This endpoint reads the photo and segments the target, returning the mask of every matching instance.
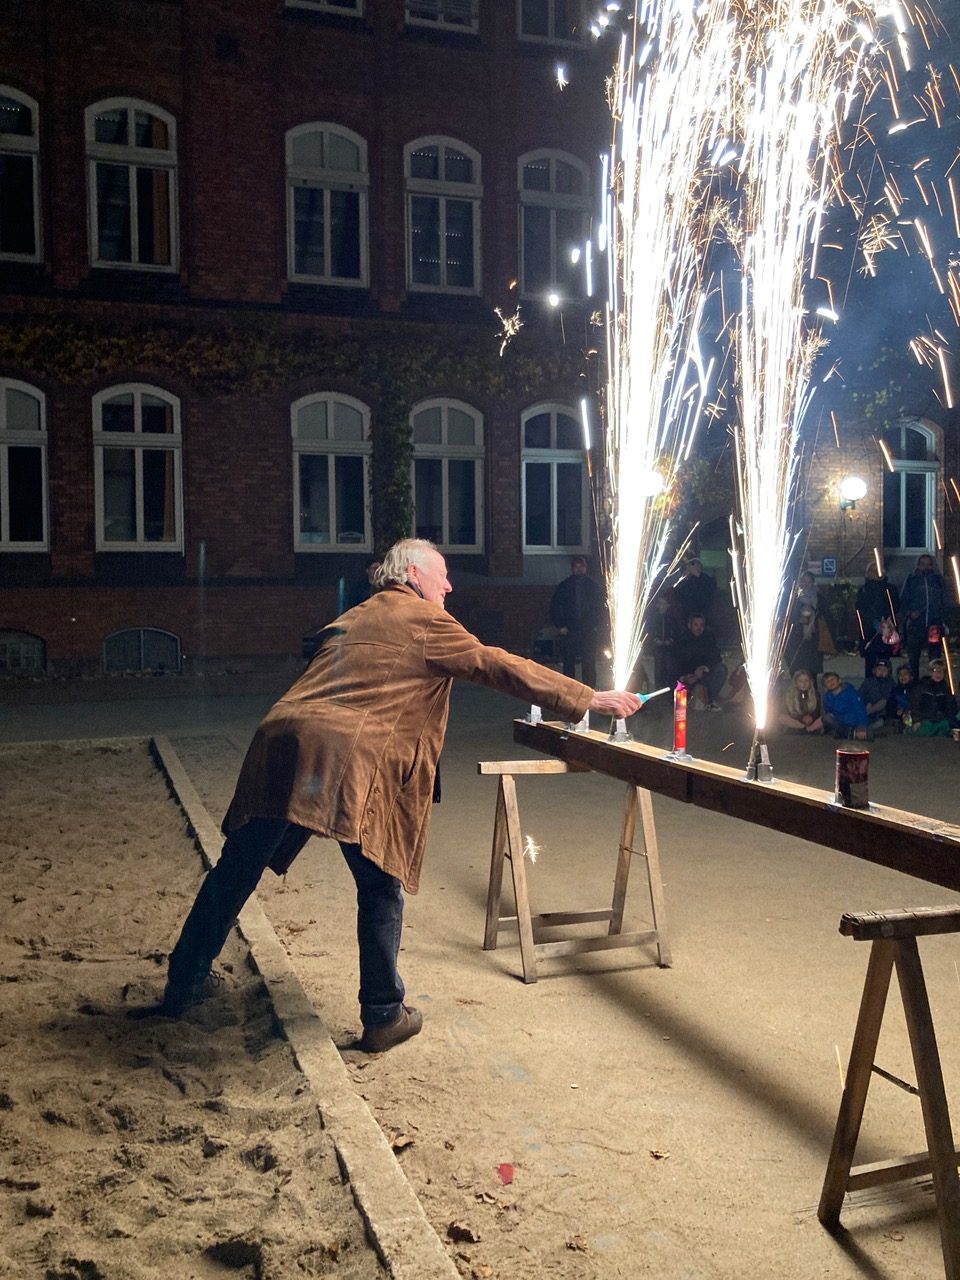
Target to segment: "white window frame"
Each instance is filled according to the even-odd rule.
[[[291,404],[291,430],[293,454],[293,538],[295,553],[323,554],[351,552],[373,552],[370,482],[370,471],[372,450],[369,406],[354,398],[340,393],[322,392],[305,395]],[[301,542],[300,475],[300,459],[304,456],[327,456],[331,465],[329,484],[329,519],[332,539],[330,543]],[[336,542],[337,520],[335,470],[338,456],[362,457],[363,487],[364,537],[362,542]],[[328,424],[332,421],[334,404],[342,403],[359,412],[362,418],[362,441],[301,441],[297,435],[299,411],[307,405],[324,401],[328,407]]]
[[[409,420],[412,440],[416,415],[435,407],[441,409],[441,442],[437,444],[419,444],[413,441],[413,458],[410,471],[411,492],[414,510],[411,536],[416,536],[416,461],[426,459],[440,460],[442,464],[441,490],[443,539],[436,544],[441,551],[468,554],[482,551],[484,543],[484,470],[485,451],[483,414],[471,404],[449,397],[435,397],[417,403],[412,409]],[[449,464],[450,460],[470,460],[474,462],[475,474],[475,505],[474,518],[476,539],[473,544],[449,543]],[[448,426],[448,411],[451,407],[470,416],[476,424],[476,442],[472,447],[447,444]]]
[[[546,148],[526,153],[518,158],[517,178],[519,198],[519,234],[518,251],[520,274],[521,297],[527,298],[543,296],[529,290],[526,283],[524,257],[525,239],[524,232],[525,210],[528,206],[546,207],[550,212],[550,289],[559,288],[559,262],[555,213],[562,210],[572,210],[581,213],[582,240],[586,241],[591,207],[589,166],[576,156],[559,150]],[[527,190],[524,186],[524,168],[537,160],[548,160],[550,164],[550,191]],[[579,195],[570,195],[555,191],[556,177],[556,161],[565,164],[579,172],[583,182],[583,192]]]
[[[48,439],[46,419],[46,399],[44,393],[31,384],[13,378],[0,378],[0,553],[13,552],[45,552],[49,550],[48,471]],[[8,449],[20,446],[39,448],[41,455],[41,492],[43,537],[41,542],[27,542],[11,541],[9,534],[9,518],[10,514]],[[19,391],[38,400],[40,409],[40,430],[35,432],[8,429],[6,418],[6,389]]]
[[[166,274],[179,271],[178,167],[176,119],[154,103],[127,97],[104,99],[90,105],[85,112],[85,134],[87,163],[89,258],[92,266]],[[168,212],[170,232],[170,264],[143,263],[138,260],[139,251],[136,209],[137,194],[135,180],[130,182],[131,236],[131,262],[100,259],[97,192],[97,166],[102,163],[127,166],[131,173],[139,168],[160,169],[168,173]],[[166,124],[170,146],[165,149],[99,143],[95,137],[96,118],[98,114],[122,108],[128,112],[128,136],[132,136],[133,112],[140,111],[156,116]]]
[[[553,443],[546,449],[528,448],[525,444],[525,427],[529,419],[548,413],[551,417],[550,429],[551,441],[556,442],[557,428],[556,415],[561,413],[577,421],[579,416],[573,407],[558,401],[536,403],[522,412],[520,424],[521,470],[521,528],[523,555],[550,555],[588,553],[591,549],[589,544],[590,526],[591,495],[586,457],[583,449],[560,449]],[[551,465],[551,545],[534,544],[529,546],[526,541],[526,517],[527,501],[526,468],[528,463]],[[557,466],[561,464],[577,463],[581,470],[581,518],[582,542],[575,545],[560,543],[557,539]]]
[[[481,157],[475,149],[452,137],[437,135],[420,137],[407,144],[404,149],[404,165],[406,196],[406,265],[407,287],[409,291],[475,296],[481,292],[481,209],[483,190],[481,176]],[[414,283],[413,279],[412,200],[413,196],[432,196],[440,202],[439,232],[441,281],[437,284]],[[473,211],[473,268],[474,282],[472,287],[451,286],[445,283],[446,261],[444,249],[446,238],[446,199],[454,199],[471,202]],[[473,162],[475,180],[472,184],[410,177],[411,157],[417,149],[434,146],[439,147],[441,172],[444,153],[448,148],[462,153]]]
[[[0,85],[0,95],[18,102],[31,112],[32,134],[28,137],[0,132],[0,152],[32,157],[33,219],[35,253],[28,254],[0,251],[0,260],[19,262],[42,262],[42,226],[40,214],[39,159],[39,114],[38,103],[32,98],[8,85]]]
[[[920,474],[925,476],[925,503],[926,509],[925,544],[921,546],[884,546],[884,553],[890,555],[917,555],[927,553],[935,554],[933,524],[937,515],[937,487],[942,468],[937,453],[938,440],[935,431],[919,420],[901,420],[884,428],[883,434],[892,429],[916,431],[926,442],[926,459],[909,459],[892,455],[893,473],[900,478],[900,527],[902,532],[905,527],[906,484],[903,478],[908,474]],[[890,469],[884,464],[888,475]]]
[[[96,551],[105,553],[124,552],[168,553],[184,551],[183,519],[182,444],[180,400],[165,389],[149,384],[136,382],[113,385],[95,394],[92,401],[95,469]],[[135,515],[137,535],[133,541],[105,540],[104,515],[103,451],[110,448],[134,450],[135,476]],[[174,515],[176,530],[174,539],[166,542],[146,541],[143,536],[144,513],[143,504],[143,453],[145,449],[171,451],[174,455]],[[102,430],[102,408],[104,403],[120,395],[133,393],[135,429],[131,432],[107,431]],[[142,395],[148,395],[166,401],[173,409],[173,432],[168,434],[143,433],[142,428]]]
[[[287,237],[288,279],[295,282],[316,283],[341,287],[366,288],[369,284],[369,264],[368,201],[369,178],[366,140],[358,134],[342,126],[325,121],[318,121],[297,126],[287,131],[285,143],[287,199]],[[324,193],[324,254],[327,265],[332,265],[330,248],[331,226],[329,193],[334,190],[356,192],[359,196],[359,257],[360,275],[356,277],[339,277],[329,274],[296,273],[296,228],[294,192],[297,187],[320,188]],[[361,169],[355,171],[294,164],[292,157],[294,141],[298,137],[315,132],[338,135],[357,146],[360,152]]]
[[[347,3],[336,3],[336,0],[284,0],[287,8],[297,8],[335,15],[353,17],[359,17],[363,15],[363,0],[347,0]]]
[[[458,32],[475,33],[479,31],[479,0],[406,0],[405,9],[405,18],[407,25]],[[464,14],[467,20],[458,21],[448,16],[448,12],[457,10]],[[419,9],[422,13],[418,17],[411,14],[411,9]],[[423,10],[430,10],[437,16],[424,16]]]
[[[553,35],[543,36],[526,34],[523,29],[522,12],[522,6],[523,0],[516,0],[517,30],[518,39],[540,44],[559,45],[566,47],[577,47],[582,41],[582,29],[579,37],[575,34],[572,38]],[[544,0],[548,7],[548,25],[551,31],[555,31],[556,11],[556,0]],[[579,23],[582,28],[583,12],[583,5],[582,0],[567,0],[575,9],[574,20],[575,26]]]

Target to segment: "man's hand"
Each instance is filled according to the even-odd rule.
[[[633,714],[639,710],[642,704],[638,697],[630,692],[612,690],[614,691],[598,691],[594,693],[589,706],[589,710],[610,715],[619,719],[623,719]]]

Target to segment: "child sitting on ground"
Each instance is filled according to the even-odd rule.
[[[894,724],[898,733],[902,733],[912,725],[911,705],[910,700],[913,683],[913,675],[909,663],[904,663],[897,669],[895,685],[889,697],[885,714],[887,719]]]
[[[868,738],[869,720],[861,697],[853,686],[843,681],[836,672],[828,671],[823,674],[823,721],[825,728],[832,732],[835,738],[854,738],[860,740]]]
[[[952,728],[957,726],[957,701],[946,681],[945,663],[941,658],[930,661],[928,674],[914,685],[911,696],[912,733],[918,736],[950,737]]]
[[[784,691],[779,719],[779,725],[784,732],[819,734],[823,732],[820,697],[810,673],[801,669],[793,673],[792,682]]]
[[[873,665],[872,674],[861,683],[859,692],[872,728],[880,728],[883,724],[888,701],[895,688],[890,672],[889,660],[882,656],[876,659]]]

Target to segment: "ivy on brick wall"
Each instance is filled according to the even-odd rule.
[[[500,355],[500,340],[493,315],[489,332],[467,325],[438,326],[371,320],[359,322],[256,314],[214,323],[117,320],[102,313],[81,315],[68,306],[45,306],[42,313],[25,312],[0,322],[0,367],[25,379],[33,374],[69,385],[93,385],[114,374],[127,378],[133,369],[162,382],[166,374],[192,383],[202,392],[226,395],[277,391],[309,376],[320,390],[325,383],[351,383],[368,387],[377,400],[373,466],[375,544],[382,549],[411,528],[413,514],[409,478],[413,448],[409,424],[409,412],[430,388],[445,387],[486,399],[538,397],[550,386],[576,386],[583,373],[584,355],[578,344],[560,345],[549,335],[525,328]]]

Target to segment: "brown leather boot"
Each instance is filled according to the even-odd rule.
[[[368,1053],[383,1053],[419,1033],[422,1027],[422,1015],[418,1009],[403,1005],[399,1016],[395,1022],[387,1025],[364,1028],[359,1044],[361,1050]]]

